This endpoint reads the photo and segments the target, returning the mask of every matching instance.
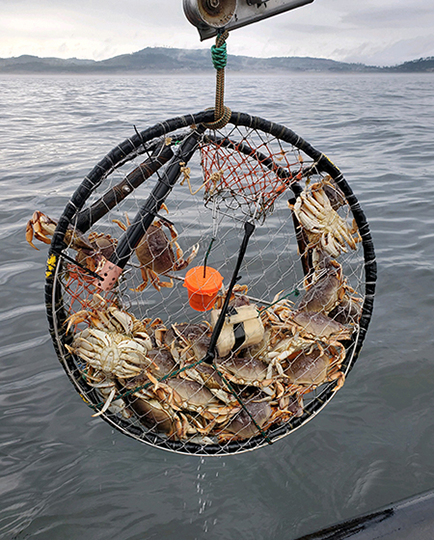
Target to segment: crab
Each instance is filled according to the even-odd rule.
[[[299,385],[306,390],[309,391],[325,383],[337,380],[337,384],[332,391],[336,391],[343,386],[345,379],[345,375],[341,370],[341,366],[345,356],[345,349],[342,345],[337,343],[333,345],[319,342],[315,342],[312,346],[293,353],[286,358],[287,366],[284,370],[284,374],[292,384]]]
[[[272,382],[267,379],[267,365],[261,360],[255,357],[239,357],[233,354],[223,359],[219,358],[216,361],[216,366],[222,373],[224,377],[234,384],[246,386],[267,386]]]
[[[340,368],[345,356],[345,348],[343,344],[335,340],[301,338],[300,335],[284,339],[273,350],[268,353],[269,369],[273,368],[274,377],[285,390],[276,398],[281,399],[285,396],[296,394],[301,391],[305,392],[307,387],[312,388],[327,382],[338,379],[338,385],[336,390],[342,386],[345,378]]]
[[[94,416],[100,416],[108,410],[115,414],[119,414],[124,418],[129,418],[133,415],[122,398],[117,397],[119,379],[129,378],[138,375],[146,368],[155,367],[155,362],[149,350],[152,344],[143,324],[132,315],[109,304],[99,295],[95,294],[91,303],[92,310],[83,310],[71,316],[68,320],[67,332],[73,326],[85,321],[90,325],[81,332],[76,332],[71,344],[65,344],[66,349],[86,362],[86,368],[83,372],[84,377],[89,385],[95,388],[101,395],[104,401],[104,405]]]
[[[207,352],[209,346],[211,335],[211,331],[210,326],[206,323],[180,323],[178,324],[172,324],[169,329],[165,330],[163,340],[166,346],[170,347],[172,353],[176,359],[182,363],[194,360],[198,361],[204,358]]]
[[[220,442],[237,439],[246,439],[258,435],[269,420],[273,413],[273,410],[267,402],[261,401],[250,401],[245,404],[244,408],[239,408],[234,416],[230,420],[218,433],[218,438]]]
[[[161,402],[168,403],[173,409],[182,411],[189,414],[202,419],[200,422],[202,433],[207,434],[211,431],[214,426],[220,424],[227,422],[237,412],[239,404],[236,400],[228,400],[226,403],[215,395],[207,388],[202,384],[192,380],[178,377],[172,377],[163,382],[157,382],[150,374],[149,378],[155,383],[151,390]]]
[[[71,344],[65,344],[66,349],[86,362],[86,377],[90,385],[98,389],[106,400],[104,405],[97,415],[104,413],[111,406],[123,414],[126,408],[123,401],[114,400],[117,389],[116,379],[127,379],[136,376],[152,366],[157,367],[150,352],[152,348],[152,342],[146,330],[146,325],[131,314],[116,307],[96,293],[90,303],[88,310],[82,310],[72,315],[67,321],[67,332],[74,326],[86,321],[89,326],[80,332],[76,332]]]
[[[267,319],[269,327],[267,331],[268,345],[265,353],[262,358],[268,365],[267,376],[276,378],[285,386],[290,386],[295,381],[288,379],[284,369],[289,359],[293,359],[299,354],[310,354],[314,350],[329,350],[334,352],[329,356],[337,356],[342,363],[345,348],[341,341],[351,339],[352,330],[322,313],[308,310],[298,311],[292,311],[286,300],[282,300],[272,307],[275,319]],[[322,358],[317,362],[325,362],[326,355],[318,355]],[[337,364],[330,360],[330,364]],[[289,388],[293,390],[297,388]]]
[[[167,434],[168,438],[181,440],[186,438],[187,434],[191,431],[191,427],[186,416],[182,413],[173,409],[173,408],[153,397],[148,396],[142,392],[136,392],[129,399],[129,405],[139,417],[140,422],[150,429],[156,429],[158,432]]]
[[[84,266],[93,272],[97,271],[100,264],[112,255],[118,241],[107,234],[92,232],[86,237],[70,226],[67,230],[65,234],[64,240],[67,245],[77,251],[76,261]],[[57,226],[57,221],[52,219],[39,211],[35,211],[26,226],[26,240],[34,249],[38,249],[33,243],[34,238],[46,244],[50,244],[53,235]]]
[[[132,338],[116,332],[107,332],[94,328],[87,328],[76,334],[71,345],[65,345],[68,351],[73,354],[78,356],[95,369],[101,371],[107,375],[112,377],[125,378],[133,377],[142,371],[145,367],[149,367],[153,361],[146,356],[149,349],[147,340],[141,340]]]
[[[57,226],[57,222],[53,220],[41,212],[39,211],[35,211],[26,226],[26,241],[35,249],[39,249],[32,243],[33,237],[40,241],[46,244],[50,244],[51,242],[49,236],[52,236]]]
[[[88,309],[84,309],[76,312],[67,319],[67,327],[66,331],[68,332],[72,326],[76,326],[83,322],[87,322],[92,327],[109,333],[114,332],[119,333],[132,338],[136,338],[144,342],[149,351],[152,347],[152,343],[147,331],[145,322],[138,319],[131,313],[120,309],[114,304],[109,302],[99,294],[95,293],[88,305]]]
[[[149,368],[152,374],[159,378],[165,377],[173,373],[176,369],[176,364],[169,350],[165,348],[159,348],[148,351],[147,357],[152,360],[152,364]]]
[[[306,311],[296,311],[286,320],[286,324],[289,325],[293,332],[303,338],[318,340],[334,341],[347,340],[351,338],[352,330],[322,313]]]
[[[357,225],[354,219],[351,227],[338,213],[333,207],[329,197],[324,190],[324,181],[318,182],[306,187],[293,205],[288,203],[307,235],[309,242],[309,248],[318,245],[332,257],[337,257],[343,252],[347,252],[347,246],[354,251],[357,247],[357,243],[361,241],[361,237],[358,231]]]
[[[128,419],[133,416],[133,412],[128,408],[124,399],[116,396],[118,389],[115,379],[101,371],[88,366],[88,369],[82,373],[88,385],[96,389],[99,393],[104,401],[104,405],[99,411],[92,415],[94,418],[100,416],[108,410],[114,414],[120,414],[124,419]]]
[[[191,249],[189,256],[185,259],[183,257],[183,252],[177,241],[178,234],[172,223],[167,220],[156,219],[149,227],[144,235],[135,252],[140,264],[141,274],[143,281],[135,290],[140,292],[144,290],[149,280],[158,291],[163,287],[173,288],[173,279],[169,277],[169,281],[162,281],[158,275],[166,275],[170,272],[176,272],[185,269],[197,255],[199,248],[199,244],[195,244]],[[122,221],[114,220],[124,231],[128,228]],[[171,239],[169,240],[163,230],[163,225],[168,229]],[[128,227],[130,223],[128,217],[126,217]]]
[[[299,310],[308,311],[319,312],[327,314],[335,308],[342,300],[347,290],[350,290],[342,271],[342,266],[336,261],[332,259],[323,251],[316,248],[312,252],[312,259],[313,271],[306,276],[304,282],[306,292],[302,298],[298,306]]]
[[[138,376],[122,382],[123,389],[128,391],[126,399],[129,407],[136,413],[141,423],[149,428],[165,434],[170,438],[181,440],[191,437],[207,435],[215,423],[196,413],[206,404],[210,395],[203,392],[197,393],[198,387],[184,381],[179,393],[172,388],[167,382],[157,380],[154,376],[155,370],[151,367]]]
[[[283,376],[284,372],[282,365],[282,362],[286,360],[289,356],[299,351],[312,346],[316,342],[312,339],[303,338],[298,335],[290,335],[275,344],[273,348],[269,350],[263,360],[268,363],[267,375],[268,377],[279,376]]]
[[[269,344],[269,348],[274,348],[282,339],[295,337],[310,340],[316,340],[320,339],[327,340],[331,339],[336,340],[346,340],[351,338],[352,330],[328,316],[324,313],[306,309],[294,310],[286,298],[274,304],[271,309],[263,311],[262,316],[267,333],[267,337]]]
[[[214,396],[227,405],[235,404],[235,397],[231,393],[227,391],[227,387],[221,375],[220,375],[215,367],[205,363],[200,363],[180,373],[180,377],[192,380],[206,387]]]

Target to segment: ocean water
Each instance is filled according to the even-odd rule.
[[[293,539],[333,523],[434,488],[434,355],[434,178],[434,75],[343,75],[311,74],[238,77],[227,71],[226,102],[230,108],[285,124],[331,158],[340,167],[360,202],[370,224],[378,261],[378,284],[373,317],[360,357],[341,391],[313,421],[272,446],[242,455],[206,458],[175,455],[135,442],[96,418],[75,392],[58,362],[49,337],[44,304],[44,277],[46,249],[32,250],[24,240],[25,225],[36,208],[56,218],[87,172],[113,147],[135,132],[166,119],[214,106],[214,76],[86,77],[0,77],[0,286],[0,538],[20,540],[29,538],[73,540],[213,539]]]

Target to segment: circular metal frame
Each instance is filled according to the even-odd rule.
[[[88,174],[72,196],[65,208],[52,239],[48,260],[45,291],[46,307],[50,332],[57,355],[66,373],[76,389],[88,405],[92,406],[101,401],[94,388],[89,386],[81,375],[75,360],[65,346],[73,341],[71,335],[65,331],[64,321],[68,318],[63,302],[62,291],[58,278],[64,264],[58,254],[64,249],[64,239],[66,231],[89,197],[105,178],[117,168],[144,152],[147,143],[156,138],[170,135],[173,131],[208,122],[213,121],[213,111],[204,111],[174,118],[155,125],[125,140],[106,155]],[[374,249],[367,220],[354,194],[339,169],[324,155],[288,128],[263,119],[243,113],[233,112],[229,122],[235,126],[243,126],[268,133],[302,151],[313,160],[318,171],[328,174],[343,192],[350,207],[361,236],[364,262],[365,287],[362,311],[359,323],[359,331],[354,333],[350,343],[346,346],[346,356],[343,366],[347,374],[351,370],[361,350],[372,314],[376,277],[376,266]],[[218,455],[244,452],[264,446],[285,436],[299,428],[321,411],[334,395],[335,381],[324,385],[320,390],[315,400],[306,406],[302,416],[296,417],[282,425],[270,428],[267,432],[268,442],[261,434],[244,440],[236,440],[223,444],[211,444],[205,445],[166,439],[156,433],[132,424],[117,415],[107,411],[102,415],[103,419],[119,431],[140,441],[160,448],[180,453],[203,455]]]

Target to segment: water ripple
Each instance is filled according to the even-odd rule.
[[[80,181],[108,151],[131,134],[173,116],[208,108],[215,89],[214,75],[205,76],[61,77],[0,77],[1,114],[0,125],[2,197],[0,203],[0,282],[2,289],[0,348],[0,413],[2,421],[0,441],[0,537],[9,539],[44,538],[137,540],[143,538],[187,539],[292,538],[434,487],[433,447],[434,433],[430,412],[434,407],[432,336],[434,253],[433,117],[434,111],[432,76],[300,74],[249,77],[227,74],[227,106],[287,125],[332,159],[343,172],[361,202],[372,230],[380,270],[375,312],[362,353],[345,385],[328,407],[307,426],[269,448],[237,457],[203,459],[165,453],[129,440],[92,415],[61,370],[51,344],[43,307],[46,249],[32,250],[24,240],[25,224],[36,209],[57,219]]]
[[[40,336],[36,338],[25,341],[2,346],[0,346],[0,358],[8,356],[14,353],[22,352],[28,350],[33,349],[49,341],[50,337],[48,334],[44,336]]]

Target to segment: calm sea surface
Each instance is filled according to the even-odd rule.
[[[272,446],[246,454],[216,458],[180,456],[143,445],[111,429],[107,423],[91,417],[91,410],[82,402],[60,367],[48,334],[43,295],[46,249],[32,250],[24,240],[25,224],[36,208],[56,218],[86,173],[115,145],[134,133],[165,119],[214,106],[214,77],[0,77],[0,286],[0,539],[124,540],[162,539],[173,540],[292,539],[333,523],[434,488],[434,146],[434,75],[292,75],[261,77],[234,76],[228,73],[225,102],[234,110],[246,112],[286,125],[327,155],[341,168],[370,221],[379,267],[379,279],[374,314],[362,353],[342,390],[312,422]]]

